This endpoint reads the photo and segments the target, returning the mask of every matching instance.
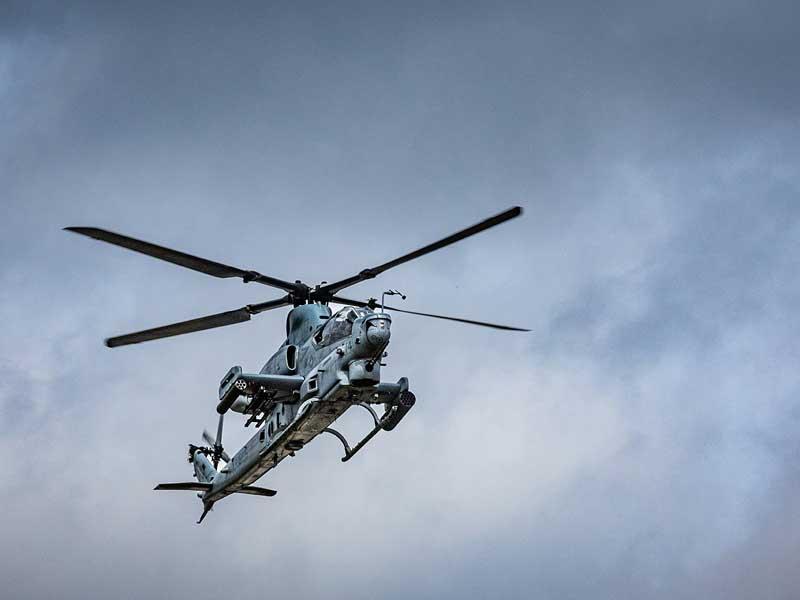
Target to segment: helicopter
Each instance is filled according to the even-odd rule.
[[[351,459],[380,431],[392,431],[414,406],[416,399],[405,376],[394,382],[381,381],[381,369],[391,335],[391,311],[510,331],[530,331],[522,328],[386,306],[385,295],[407,297],[393,288],[382,293],[380,303],[373,297],[364,302],[340,296],[342,290],[374,278],[388,270],[522,215],[522,210],[518,205],[444,238],[379,265],[332,283],[322,282],[312,287],[299,280],[292,282],[210,260],[95,227],[67,227],[63,229],[219,278],[238,278],[247,283],[257,283],[282,290],[285,294],[278,298],[211,315],[108,338],[104,345],[114,348],[246,322],[254,315],[288,306],[285,341],[257,373],[245,373],[240,366],[232,366],[220,382],[216,411],[219,417],[215,436],[203,430],[204,446],[189,444],[188,456],[196,481],[157,484],[155,490],[196,490],[204,509],[197,523],[201,523],[215,503],[234,493],[270,497],[278,492],[252,484],[323,432],[337,437],[344,447],[343,463]],[[373,428],[353,447],[331,424],[354,405],[364,408],[373,419]],[[231,457],[222,445],[224,417],[231,411],[245,418],[244,428],[254,425],[256,433]],[[345,306],[334,314],[330,302]],[[383,408],[380,416],[372,406]]]

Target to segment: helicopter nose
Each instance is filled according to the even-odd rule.
[[[381,347],[387,344],[390,338],[390,322],[386,319],[375,319],[368,322],[367,325],[366,337],[370,345],[377,347]]]

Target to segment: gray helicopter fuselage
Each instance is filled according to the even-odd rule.
[[[355,403],[391,404],[400,392],[400,385],[380,382],[381,359],[390,337],[391,317],[387,314],[374,312],[370,309],[346,307],[334,314],[326,304],[308,304],[295,307],[287,317],[287,339],[259,372],[263,375],[293,375],[303,377],[299,390],[277,392],[261,425],[254,435],[219,472],[206,479],[212,486],[203,497],[204,503],[212,503],[251,484],[288,456],[292,456]],[[197,451],[194,457],[196,476],[202,481],[207,470],[207,458]],[[239,402],[232,410],[247,412],[246,402]]]
[[[276,491],[249,485],[288,456],[292,455],[323,431],[338,437],[344,447],[346,462],[362,449],[379,431],[392,431],[417,402],[404,377],[394,383],[380,382],[380,365],[390,337],[391,320],[386,310],[507,331],[529,331],[518,327],[425,312],[395,308],[384,304],[384,296],[407,297],[397,289],[385,290],[379,303],[374,297],[364,301],[341,296],[346,289],[522,215],[522,207],[515,206],[442,238],[344,278],[311,286],[299,280],[292,281],[216,261],[104,229],[88,226],[65,227],[68,231],[220,279],[239,279],[281,290],[282,296],[228,310],[107,338],[105,345],[114,348],[247,322],[255,315],[294,305],[287,317],[287,339],[258,373],[245,373],[239,365],[230,369],[221,382],[219,390],[217,437],[204,430],[203,438],[210,446],[189,445],[189,456],[198,482],[159,483],[155,490],[188,490],[201,492],[204,508],[199,524],[219,499],[234,493],[274,496]],[[353,405],[363,406],[374,419],[374,428],[351,448],[343,435],[328,426]],[[254,423],[258,431],[232,458],[227,455],[222,444],[224,418],[229,410],[247,416],[246,427]],[[332,302],[346,307],[333,315],[328,305]],[[372,405],[384,404],[384,414],[379,417]],[[226,464],[217,472],[220,459]]]

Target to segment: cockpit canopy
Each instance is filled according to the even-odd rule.
[[[370,312],[363,308],[345,307],[329,318],[324,326],[314,334],[314,341],[317,345],[324,346],[335,343],[351,335],[354,323],[358,319],[367,315]]]

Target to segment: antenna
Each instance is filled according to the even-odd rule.
[[[384,307],[384,299],[386,295],[399,295],[404,301],[407,296],[398,290],[394,290],[390,289],[383,292],[381,298],[381,313],[385,312]]]

